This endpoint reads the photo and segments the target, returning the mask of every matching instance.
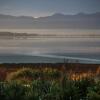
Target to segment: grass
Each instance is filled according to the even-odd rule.
[[[82,77],[82,74],[80,78],[74,78],[72,77],[73,73],[71,71],[69,74],[63,71],[62,71],[52,68],[35,69],[29,68],[21,68],[16,71],[12,72],[11,73],[7,75],[6,80],[0,82],[0,99],[3,100],[100,100],[100,80],[95,80],[96,75],[91,77],[90,72],[86,77],[86,75]],[[80,77],[78,76],[76,75],[76,77]]]

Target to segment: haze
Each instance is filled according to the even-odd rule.
[[[100,10],[100,0],[0,0],[0,13],[4,14],[15,15],[20,16],[18,15],[32,16],[36,17],[45,16],[52,15],[50,14],[57,13],[71,14],[75,14],[81,12],[88,13],[92,13],[99,12]]]

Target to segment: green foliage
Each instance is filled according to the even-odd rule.
[[[93,85],[93,86],[88,88],[88,92],[87,96],[89,99],[90,100],[100,100],[100,81],[98,81],[98,82]]]
[[[31,87],[33,88],[31,88],[35,95],[36,96],[40,98],[38,99],[45,100],[59,100],[57,98],[60,96],[58,95],[60,90],[59,85],[59,84],[52,81],[36,80],[32,82]],[[33,94],[32,93],[32,95],[33,95]]]
[[[20,69],[20,70],[9,75],[8,80],[10,81],[0,82],[0,100],[100,100],[100,81],[94,81],[94,79],[90,78],[84,78],[80,80],[72,80],[67,77],[65,73],[61,78],[61,72],[55,69],[47,68],[41,71],[40,70],[25,68],[24,69]],[[30,77],[32,79],[31,82],[22,82],[22,78],[23,79],[27,80],[27,77],[30,81]]]
[[[29,81],[40,79],[44,79],[44,78],[48,80],[52,80],[59,79],[61,76],[61,72],[58,71],[58,70],[50,68],[45,68],[43,71],[34,69],[26,68],[22,68],[24,69],[21,69],[15,72],[13,72],[7,76],[7,81],[16,80],[25,82],[25,83]]]
[[[80,97],[86,97],[88,92],[88,87],[92,87],[94,84],[94,80],[91,78],[84,78],[80,80],[77,80],[75,83],[76,87],[80,88],[79,89]]]
[[[93,91],[90,91],[87,96],[88,96],[88,100],[100,100],[100,94],[97,93]]]
[[[80,100],[79,90],[78,87],[75,86],[75,82],[71,80],[69,80],[65,77],[64,76],[61,84],[61,100]]]
[[[44,77],[48,78],[49,79],[57,79],[61,77],[61,72],[55,69],[49,68],[45,68],[43,71]]]
[[[91,84],[86,84],[89,83],[89,80],[83,80],[79,81],[78,79],[78,81],[68,80],[68,78],[64,77],[63,78],[63,79],[58,82],[59,81],[53,80],[44,80],[42,79],[34,80],[30,83],[26,84],[21,83],[17,81],[1,82],[0,83],[0,100],[23,100],[21,99],[26,100],[81,100],[79,99],[86,100],[100,100],[100,82],[95,83],[95,82]],[[81,99],[83,98],[89,98],[87,99]]]
[[[26,82],[31,81],[34,79],[37,79],[42,76],[42,74],[39,70],[35,70],[28,68],[24,68],[22,69],[21,69],[15,72],[13,72],[7,76],[7,81],[15,80],[20,81],[24,83],[28,83]]]
[[[2,89],[3,95],[3,96],[5,99],[6,100],[22,100],[25,94],[25,89],[26,89],[23,84],[20,84],[14,81],[13,82],[7,83],[5,83]]]

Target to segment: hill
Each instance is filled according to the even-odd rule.
[[[3,29],[10,29],[8,28],[14,29],[12,28],[18,29],[25,28],[30,29],[35,28],[39,29],[37,28],[51,29],[62,28],[60,29],[65,28],[77,28],[81,29],[81,28],[85,29],[83,28],[90,29],[100,29],[100,12],[96,13],[90,14],[80,13],[73,15],[66,15],[59,13],[54,14],[50,16],[36,18],[29,16],[16,16],[6,15],[0,14],[0,28]]]

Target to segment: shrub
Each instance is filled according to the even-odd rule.
[[[83,78],[83,79],[75,81],[76,88],[77,86],[79,89],[80,97],[84,97],[83,98],[87,96],[88,91],[88,87],[92,87],[94,84],[94,80],[91,78]]]
[[[87,96],[89,100],[100,100],[100,81],[98,81],[98,82],[93,85],[93,86],[88,88],[88,92]]]
[[[43,71],[44,77],[46,77],[48,79],[59,79],[61,76],[61,72],[56,69],[50,68],[45,68]]]
[[[12,82],[10,82],[6,84],[4,84],[3,91],[2,89],[5,100],[22,100],[25,95],[25,88],[26,90],[25,86],[14,81]]]
[[[80,100],[79,89],[79,88],[75,86],[75,82],[71,80],[68,80],[66,76],[64,76],[61,82],[61,86],[60,89],[61,87],[61,92],[60,97],[61,95],[61,100]]]
[[[90,92],[89,92],[87,96],[88,96],[88,100],[100,100],[100,94],[97,93],[93,91],[92,91]]]
[[[22,81],[26,83],[33,80],[33,79],[37,79],[43,75],[40,74],[42,74],[39,70],[35,70],[28,68],[25,68],[21,69],[15,72],[10,73],[7,77],[7,79],[6,77],[7,81],[16,80]]]

